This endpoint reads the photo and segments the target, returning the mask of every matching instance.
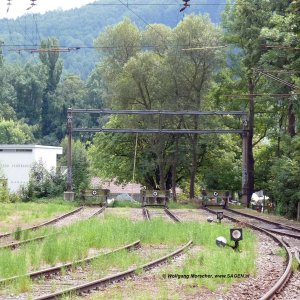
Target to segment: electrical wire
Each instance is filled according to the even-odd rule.
[[[176,6],[181,5],[180,3],[174,4],[176,3],[128,3],[127,1],[126,7],[131,6]],[[217,6],[221,5],[224,6],[229,5],[233,6],[237,4],[234,3],[196,3],[194,4],[190,4],[190,6]],[[90,3],[86,5],[89,6],[120,6],[124,4],[114,3]]]
[[[257,71],[263,75],[267,76],[268,77],[285,85],[291,88],[291,89],[295,89],[300,90],[300,87],[297,86],[291,83],[280,78],[268,73],[261,71]]]

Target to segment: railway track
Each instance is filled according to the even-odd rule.
[[[50,220],[37,225],[22,229],[20,230],[23,231],[31,231],[39,229],[39,228],[51,225],[57,222],[74,214],[75,214],[83,209],[83,207],[78,207],[80,208],[75,209],[70,212],[69,212],[57,217]],[[0,234],[0,239],[1,239],[12,236],[14,233],[15,232],[10,232],[8,233]]]
[[[46,235],[45,235],[21,241],[17,241],[14,237],[15,232],[10,232],[0,236],[0,250],[3,249],[15,249],[23,245],[33,242],[38,242],[43,240],[48,236]],[[42,227],[49,226],[55,224],[59,222],[80,212],[85,208],[81,207],[79,208],[74,210],[68,213],[41,224],[27,228],[21,230],[21,232],[28,231],[26,230],[32,231],[36,230]],[[84,218],[88,219],[96,216],[100,214],[105,210],[107,206],[104,206],[99,209],[100,208],[93,208],[92,213],[88,213],[90,214]],[[56,227],[60,227],[62,226],[58,226]]]
[[[207,208],[203,208],[210,212],[215,214],[219,211],[223,211],[223,216],[231,220],[231,221],[240,223],[246,226],[264,233],[270,237],[284,249],[287,255],[287,261],[285,270],[281,277],[277,281],[259,300],[264,300],[273,299],[278,296],[283,289],[287,287],[288,282],[292,275],[292,259],[293,257],[289,247],[284,240],[284,239],[274,234],[273,230],[267,230],[271,226],[279,226],[283,224],[276,224],[276,222],[271,222],[269,221],[264,223],[264,220],[260,218],[253,218],[251,219],[252,216],[240,213],[235,215],[235,211],[229,210],[215,210]],[[280,233],[284,235],[284,232],[280,231]],[[235,217],[239,214],[239,218]],[[291,231],[291,228],[287,229]],[[256,221],[254,223],[253,219]]]
[[[118,252],[122,250],[134,250],[140,247],[140,242],[139,240],[119,248],[104,254],[100,254],[96,255],[70,263],[64,264],[58,266],[40,270],[39,271],[31,272],[21,276],[15,276],[13,277],[0,280],[0,285],[17,280],[23,277],[27,277],[33,280],[38,278],[47,277],[54,274],[59,274],[63,271],[66,271],[71,269],[82,264],[87,264],[100,257],[103,256]]]
[[[287,225],[262,218],[248,214],[234,210],[230,209],[225,209],[227,210],[221,210],[228,216],[232,216],[239,215],[241,219],[251,223],[274,233],[298,239],[300,239],[300,229]]]
[[[21,294],[14,296],[11,295],[7,296],[0,296],[0,299],[10,300],[15,299],[23,300],[24,299],[28,299],[28,296],[32,299],[40,300],[45,299],[58,299],[70,295],[83,295],[92,291],[102,288],[130,277],[137,276],[141,270],[147,271],[169,261],[178,256],[188,249],[192,245],[192,241],[189,241],[188,243],[174,251],[155,260],[137,267],[131,268],[126,271],[117,273],[106,277],[90,281],[87,281],[88,277],[86,272],[79,271],[80,280],[72,281],[68,280],[66,275],[56,278],[54,282],[56,287],[60,290],[55,292],[50,292],[53,287],[53,282],[48,282],[48,274],[42,275],[46,278],[43,280],[38,280],[37,286],[33,286],[33,295],[27,295]],[[40,279],[41,273],[31,275]],[[79,266],[82,266],[82,262],[78,262]],[[53,270],[56,275],[57,270]],[[120,251],[120,248],[114,251]],[[129,246],[132,247],[133,243]],[[135,242],[139,244],[139,241]],[[72,265],[72,270],[74,270]]]
[[[159,217],[164,218],[166,215],[170,218],[175,222],[181,222],[180,219],[167,208],[161,209],[152,209],[151,212],[151,214],[148,208],[143,207],[143,215],[146,220],[150,221],[151,218],[150,215],[154,215],[155,217]]]

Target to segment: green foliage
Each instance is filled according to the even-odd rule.
[[[33,134],[35,128],[28,125],[20,121],[17,121],[0,119],[0,143],[3,144],[27,144],[32,143],[34,142],[34,138]]]
[[[114,200],[112,207],[127,207],[136,208],[140,208],[141,206],[138,202],[129,200]]]
[[[248,230],[243,231],[244,238],[240,246],[240,252],[236,252],[229,248],[221,249],[216,246],[215,242],[215,238],[227,232],[226,238],[229,238],[229,227],[223,224],[211,224],[195,222],[189,222],[176,224],[159,219],[154,219],[150,222],[141,221],[132,223],[130,220],[105,214],[104,218],[96,218],[86,221],[77,222],[68,227],[58,230],[63,234],[59,235],[50,235],[39,245],[33,244],[27,245],[16,252],[0,251],[0,262],[2,263],[6,259],[5,263],[0,265],[5,267],[0,269],[0,278],[4,278],[18,274],[24,274],[29,269],[31,269],[34,263],[35,268],[39,268],[46,262],[52,265],[64,261],[71,261],[86,257],[90,248],[96,248],[98,249],[112,247],[114,248],[134,241],[140,238],[142,245],[164,244],[173,249],[178,246],[187,243],[188,239],[192,239],[195,245],[201,245],[206,251],[201,252],[196,257],[192,254],[188,260],[184,264],[184,266],[176,267],[178,274],[183,274],[198,273],[199,267],[203,267],[206,274],[218,274],[235,273],[234,269],[240,273],[249,273],[254,272],[255,250],[255,236]],[[99,261],[95,262],[95,266],[102,266],[105,268],[112,265],[116,265],[113,259],[118,256],[112,255],[112,258],[106,258],[100,257]],[[127,267],[129,259],[120,254],[118,260],[123,265]],[[23,258],[22,267],[16,272],[15,264],[18,263],[20,258]],[[147,257],[147,261],[155,258],[156,254],[150,253],[150,257]],[[224,279],[216,282],[231,282],[232,279]],[[115,238],[115,232],[118,232],[118,239]],[[201,260],[202,253],[207,253]],[[11,264],[11,269],[5,268]],[[64,238],[68,235],[68,239]],[[167,252],[171,252],[168,248]]]
[[[158,23],[141,31],[134,24],[127,19],[114,26],[108,27],[97,39],[95,45],[109,45],[114,44],[117,48],[100,48],[103,59],[99,67],[104,85],[103,96],[106,102],[114,108],[131,109],[200,110],[211,106],[207,97],[209,87],[212,81],[212,75],[218,62],[222,61],[222,53],[218,51],[210,51],[209,49],[219,44],[222,37],[220,30],[212,24],[207,16],[186,16],[174,29]],[[191,181],[193,181],[199,164],[200,157],[205,155],[204,147],[199,147],[203,141],[195,137],[179,138],[169,135],[159,135],[136,136],[111,134],[112,135],[97,134],[89,153],[92,162],[94,174],[100,175],[105,178],[116,179],[120,182],[129,182],[132,178],[135,141],[137,137],[136,173],[134,178],[145,185],[150,187],[171,188],[172,167],[175,179],[173,183],[179,178],[185,176],[192,171]],[[107,127],[122,128],[189,128],[198,129],[200,122],[197,118],[146,116],[133,116],[127,117],[113,116],[106,125]],[[190,45],[190,47],[203,47],[202,51],[178,51],[178,45]],[[152,51],[144,51],[140,45],[150,43],[155,45]],[[174,170],[178,168],[182,172],[176,176]]]
[[[277,211],[281,214],[285,215],[288,217],[296,217],[297,209],[298,202],[300,201],[300,192],[299,194],[300,185],[299,181],[300,171],[299,159],[294,157],[292,158],[286,155],[276,160],[271,169],[271,176],[269,184],[269,187],[271,194],[277,205]],[[297,156],[299,157],[299,149],[297,149]]]
[[[23,201],[28,201],[34,198],[52,197],[57,195],[62,194],[65,189],[65,178],[62,174],[57,172],[54,170],[48,171],[44,166],[42,161],[40,161],[35,163],[32,167],[30,172],[30,176],[28,184],[22,188],[21,192],[21,196]]]
[[[72,171],[73,189],[78,192],[80,189],[84,189],[88,188],[90,184],[90,180],[89,163],[87,155],[86,145],[79,140],[75,140],[72,144]],[[63,152],[64,154],[61,158],[59,162],[60,166],[67,166],[67,138],[65,138],[60,145],[64,148]]]
[[[27,15],[15,19],[0,19],[0,38],[7,44],[15,43],[21,45],[30,45],[35,44],[37,40],[56,35],[59,39],[59,44],[67,47],[78,46],[82,46],[79,50],[70,52],[62,55],[66,71],[77,74],[82,78],[87,78],[94,67],[98,59],[98,55],[94,49],[84,48],[92,45],[100,32],[104,31],[106,26],[120,22],[125,17],[130,17],[137,26],[141,27],[145,26],[145,20],[150,23],[163,23],[174,28],[183,16],[178,11],[178,6],[174,5],[158,5],[134,6],[134,14],[124,6],[115,5],[108,8],[104,5],[87,5],[77,9],[52,11],[42,14],[35,14],[34,18]],[[209,13],[214,23],[218,23],[220,19],[220,15],[225,5],[211,5],[191,6],[185,13],[185,15],[190,14]],[[4,53],[6,61],[12,62],[17,61],[23,63],[35,59],[31,53],[21,52],[21,55],[15,51],[7,52],[5,47]],[[140,0],[131,0],[130,4],[140,3]],[[148,0],[149,4],[157,3],[157,0]],[[98,4],[103,4],[99,0]],[[208,0],[203,1],[208,3]]]
[[[0,178],[0,203],[10,202],[9,201],[9,192],[8,188],[4,185],[3,186],[2,181]]]
[[[21,227],[18,226],[14,232],[14,234],[13,234],[15,239],[18,240],[22,239],[21,238],[22,231]]]

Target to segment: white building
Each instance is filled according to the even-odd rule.
[[[50,171],[52,168],[56,168],[57,155],[62,154],[62,147],[57,147],[37,145],[6,145],[2,144],[0,147],[0,168],[3,172],[4,177],[8,179],[8,187],[10,191],[14,192],[18,191],[21,186],[27,184],[29,180],[30,171],[33,164],[36,162],[42,161],[46,169]]]

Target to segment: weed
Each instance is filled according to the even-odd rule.
[[[140,203],[136,201],[122,200],[115,200],[112,205],[112,207],[124,207],[135,208],[139,208],[141,207]]]
[[[21,238],[22,233],[22,229],[19,225],[14,232],[13,235],[16,240],[20,240]]]
[[[280,248],[280,249],[276,251],[276,255],[282,257],[286,258],[287,257],[287,253],[285,249],[284,248]]]
[[[299,264],[296,258],[293,257],[292,262],[292,272],[297,272],[299,265]]]

